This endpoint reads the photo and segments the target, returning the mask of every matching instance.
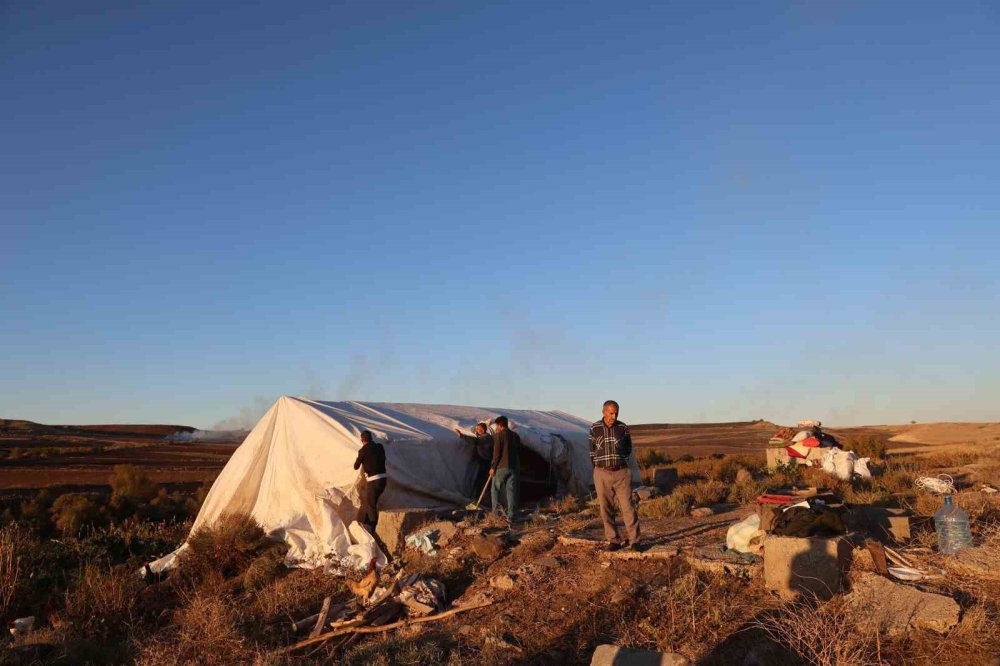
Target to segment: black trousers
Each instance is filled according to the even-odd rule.
[[[361,523],[367,527],[373,535],[379,519],[378,504],[379,498],[386,488],[387,480],[384,478],[373,481],[367,481],[361,495],[361,503],[357,519]]]

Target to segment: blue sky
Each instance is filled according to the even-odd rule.
[[[38,1],[0,5],[0,233],[0,416],[54,423],[171,422],[207,427],[254,417],[276,395],[562,409],[596,419],[607,396],[622,402],[622,419],[632,422],[818,418],[840,424],[944,420],[997,420],[1000,396],[1000,10],[984,3],[621,3],[73,3]]]

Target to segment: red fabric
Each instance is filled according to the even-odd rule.
[[[800,453],[795,449],[790,446],[786,447],[786,452],[790,457],[795,458],[804,458],[807,457]]]
[[[809,437],[801,442],[802,446],[808,447],[812,448],[820,446],[820,442],[817,438],[813,437]]]
[[[759,496],[755,501],[760,504],[791,504],[796,501],[796,497],[785,495],[766,494]]]

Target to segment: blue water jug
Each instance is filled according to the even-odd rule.
[[[935,527],[938,536],[939,550],[942,553],[950,554],[973,545],[968,514],[960,507],[953,504],[953,498],[947,494],[944,498],[944,504],[936,513],[934,517]]]

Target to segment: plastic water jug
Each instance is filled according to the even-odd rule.
[[[973,545],[968,514],[960,507],[953,504],[953,498],[947,494],[944,498],[944,504],[936,513],[934,517],[935,527],[938,536],[939,552],[950,554]]]

